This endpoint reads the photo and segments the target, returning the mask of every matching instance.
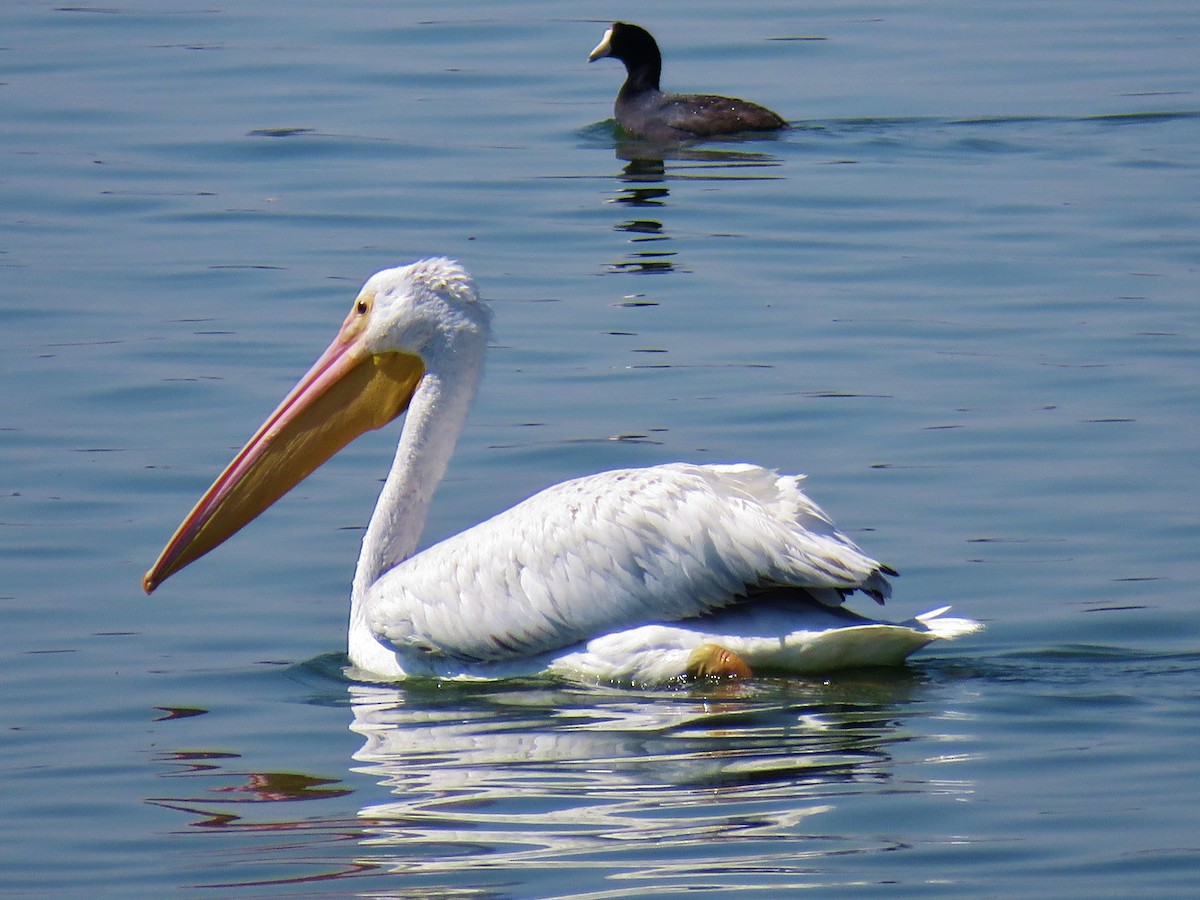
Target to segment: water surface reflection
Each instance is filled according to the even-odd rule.
[[[819,819],[847,795],[878,791],[897,781],[890,745],[904,739],[905,709],[920,691],[917,681],[853,680],[844,684],[725,686],[694,693],[595,692],[533,684],[484,689],[439,686],[425,689],[352,686],[353,730],[365,738],[355,761],[393,795],[360,811],[372,865],[391,872],[433,876],[467,872],[499,883],[521,869],[520,882],[565,880],[564,868],[603,874],[633,892],[668,883],[676,890],[811,886],[814,861],[826,855],[883,851],[888,839],[825,833]],[[921,791],[923,786],[907,776],[896,790]],[[720,841],[719,867],[710,844]]]
[[[669,885],[672,890],[789,889],[834,881],[833,858],[899,849],[895,836],[863,829],[841,832],[826,816],[861,795],[970,793],[971,785],[927,780],[908,749],[916,738],[905,729],[910,718],[930,719],[925,677],[912,672],[848,675],[835,682],[769,682],[644,693],[532,681],[497,685],[413,684],[400,687],[347,684],[352,731],[363,738],[346,771],[296,772],[302,753],[268,771],[254,771],[237,751],[169,749],[155,757],[173,790],[146,803],[188,815],[186,834],[207,835],[205,871],[222,873],[206,887],[245,888],[369,878],[363,890],[379,891],[377,876],[400,877],[385,888],[403,897],[462,890],[507,895],[506,885],[521,884],[523,896],[634,896]]]
[[[670,243],[671,237],[661,220],[670,196],[669,182],[682,180],[705,181],[771,180],[784,178],[781,173],[762,171],[779,167],[782,160],[770,154],[757,151],[677,147],[639,141],[621,141],[616,144],[616,157],[626,163],[618,176],[619,190],[610,201],[622,208],[633,211],[636,217],[619,222],[613,228],[629,235],[630,248],[628,257],[608,264],[609,272],[644,274],[661,274],[676,271],[679,265],[678,252]]]

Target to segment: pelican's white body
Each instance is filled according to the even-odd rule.
[[[465,272],[446,260],[434,260],[376,274],[362,289],[375,299],[371,333],[386,335],[387,346],[423,357],[427,374],[413,396],[393,466],[365,536],[352,594],[348,653],[358,674],[387,680],[416,676],[484,678],[549,672],[634,682],[655,682],[683,675],[691,650],[708,641],[735,651],[755,670],[817,672],[849,665],[896,664],[934,638],[958,636],[980,627],[969,620],[927,617],[898,625],[866,619],[837,608],[845,594],[861,588],[881,600],[891,591],[876,562],[862,553],[800,489],[802,476],[782,476],[757,466],[675,464],[602,473],[558,484],[482,523],[414,555],[433,490],[442,475],[480,377],[491,317]],[[806,589],[772,593],[770,602],[746,600],[747,593],[781,586]]]

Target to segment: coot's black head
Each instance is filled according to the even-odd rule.
[[[600,42],[589,55],[589,62],[609,56],[624,62],[631,81],[636,83],[638,89],[659,89],[662,62],[660,50],[654,38],[649,32],[637,25],[623,22],[615,22],[605,33]]]

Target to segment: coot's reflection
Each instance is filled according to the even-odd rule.
[[[625,162],[617,179],[619,188],[609,201],[620,208],[633,212],[634,217],[617,222],[613,229],[630,235],[628,256],[608,264],[608,271],[641,274],[661,274],[677,271],[679,252],[663,222],[670,199],[670,182],[684,180],[697,181],[760,180],[783,177],[774,171],[780,164],[779,159],[768,153],[720,148],[693,148],[640,141],[621,141],[616,146],[616,158]]]

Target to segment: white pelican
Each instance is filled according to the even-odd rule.
[[[336,338],[201,498],[142,580],[145,592],[229,538],[359,434],[382,426],[407,411],[396,455],[364,537],[352,587],[348,648],[358,678],[395,681],[406,677],[489,678],[542,673],[634,683],[656,683],[684,677],[743,677],[753,673],[819,673],[846,666],[897,664],[931,640],[968,634],[983,626],[971,620],[943,617],[943,608],[901,624],[874,621],[841,608],[844,596],[859,589],[882,604],[894,571],[868,557],[800,490],[801,476],[782,476],[757,466],[675,464],[607,472],[556,484],[503,513],[421,552],[416,552],[432,495],[444,472],[481,376],[492,316],[466,270],[440,257],[377,273],[364,284]]]

